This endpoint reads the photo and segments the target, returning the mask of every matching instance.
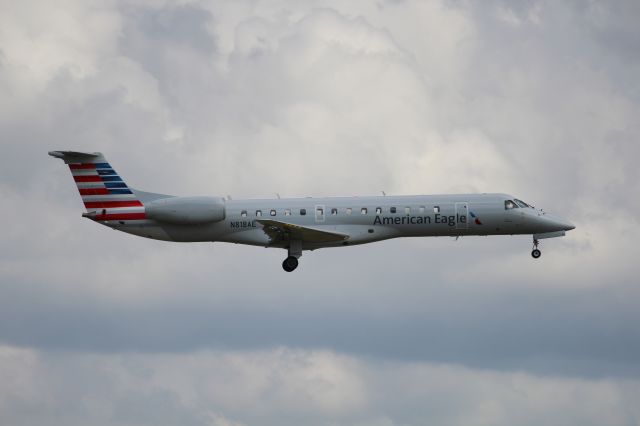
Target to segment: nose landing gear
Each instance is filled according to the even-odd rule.
[[[538,248],[539,242],[538,240],[534,238],[533,241],[533,249],[531,253],[531,255],[534,259],[538,259],[541,255],[541,251]]]

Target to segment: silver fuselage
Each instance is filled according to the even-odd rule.
[[[321,242],[303,242],[302,249],[309,250],[320,248],[361,244],[399,237],[511,235],[518,234],[546,234],[574,229],[574,225],[563,219],[533,208],[521,208],[505,209],[505,201],[515,198],[505,194],[457,194],[451,195],[346,197],[226,200],[224,204],[225,214],[223,220],[213,223],[193,225],[172,225],[149,220],[128,222],[110,221],[100,221],[105,225],[124,232],[155,239],[180,242],[195,242],[216,241],[270,247],[287,247],[287,241],[275,241],[266,234],[257,220],[269,219],[319,230],[344,234],[349,236],[346,241]]]

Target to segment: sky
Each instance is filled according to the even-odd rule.
[[[1,1],[0,8],[0,220],[4,225],[0,242],[0,424],[15,425],[508,425],[640,425],[640,298],[638,254],[640,195],[640,3],[632,1],[551,1],[373,0],[95,1]],[[137,189],[177,195],[229,195],[235,198],[302,196],[505,192],[571,220],[577,227],[563,238],[542,241],[542,258],[532,260],[530,236],[400,239],[362,246],[305,253],[294,274],[281,271],[285,251],[217,243],[180,244],[148,240],[113,231],[82,218],[82,205],[66,166],[46,154],[50,150],[101,151],[129,184]]]

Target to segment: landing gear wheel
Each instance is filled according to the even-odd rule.
[[[282,265],[283,269],[287,272],[291,272],[297,268],[298,264],[298,260],[297,258],[293,256],[289,256],[283,261]]]
[[[533,240],[533,249],[531,253],[531,254],[534,259],[538,259],[541,255],[541,251],[538,249],[539,241],[539,240],[534,237]]]

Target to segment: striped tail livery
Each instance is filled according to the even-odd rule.
[[[70,151],[53,151],[48,153],[54,157],[62,159],[68,165],[86,209],[84,216],[97,221],[137,221],[146,219],[144,205],[106,160],[101,153],[85,153]]]

